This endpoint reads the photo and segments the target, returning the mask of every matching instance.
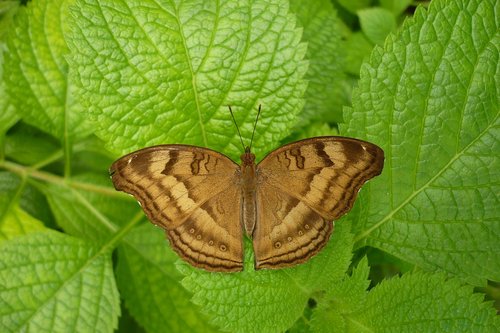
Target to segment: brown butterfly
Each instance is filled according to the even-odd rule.
[[[233,272],[243,270],[243,232],[252,239],[255,258],[255,269],[278,269],[303,263],[319,252],[326,244],[333,230],[333,222],[350,210],[361,187],[365,182],[381,173],[384,161],[384,153],[378,146],[364,141],[343,137],[326,136],[307,139],[287,144],[271,152],[258,163],[248,146],[242,156],[240,166],[226,156],[213,150],[195,146],[176,144],[162,145],[145,148],[124,156],[113,163],[110,172],[115,188],[133,195],[138,200],[149,219],[164,229],[172,247],[180,257],[196,267],[215,272]]]

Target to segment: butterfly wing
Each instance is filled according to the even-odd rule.
[[[376,145],[355,139],[339,137],[318,137],[288,144],[270,153],[257,166],[257,180],[258,184],[257,197],[258,216],[253,236],[253,242],[256,264],[256,269],[265,268],[282,268],[305,262],[323,248],[327,242],[333,229],[332,221],[337,219],[349,211],[352,207],[359,190],[366,181],[380,174],[383,168],[384,156],[383,151]]]
[[[122,157],[112,164],[110,171],[115,188],[133,195],[139,202],[150,221],[164,229],[172,247],[182,258],[194,266],[210,271],[241,271],[243,267],[243,236],[240,224],[240,194],[237,172],[239,166],[225,156],[215,151],[199,147],[184,145],[162,145],[143,149]]]

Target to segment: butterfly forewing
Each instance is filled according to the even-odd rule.
[[[382,171],[384,158],[382,149],[373,144],[355,139],[339,137],[318,137],[288,144],[270,153],[257,166],[258,188],[256,197],[258,210],[258,218],[253,237],[254,249],[256,261],[256,268],[282,268],[306,261],[325,246],[333,229],[332,221],[337,219],[351,209],[357,194],[362,185]]]
[[[183,145],[163,145],[143,149],[122,157],[111,166],[110,171],[115,188],[133,195],[138,200],[149,219],[166,230],[167,236],[174,250],[183,258],[194,266],[213,271],[240,271],[243,266],[243,235],[240,223],[240,202],[238,170],[239,166],[222,154],[205,148]]]

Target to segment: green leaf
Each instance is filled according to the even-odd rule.
[[[309,298],[316,292],[324,289],[329,285],[342,278],[350,262],[351,254],[352,237],[349,223],[339,222],[327,246],[316,256],[306,263],[289,269],[253,271],[253,262],[249,242],[246,243],[245,254],[245,268],[243,272],[234,274],[216,273],[211,273],[195,269],[183,263],[178,267],[186,277],[183,281],[183,285],[194,294],[193,301],[202,307],[205,312],[210,315],[214,324],[220,327],[225,331],[238,332],[281,332],[290,327],[299,317],[303,311]]]
[[[20,1],[15,0],[9,1],[11,0],[4,0],[0,2],[0,44],[4,39],[11,26],[12,22],[12,18],[15,14],[20,5]]]
[[[473,287],[463,285],[456,279],[446,280],[443,274],[406,274],[401,278],[394,278],[384,281],[368,293],[364,307],[350,317],[352,324],[347,331],[360,332],[360,327],[366,328],[367,332],[457,332],[495,332],[500,326],[500,321],[494,310],[489,303],[484,303],[482,295],[472,293]]]
[[[389,33],[395,30],[396,26],[396,19],[393,13],[383,8],[378,7],[366,8],[368,9],[359,10],[357,13],[359,17],[362,31],[372,43],[380,45],[384,43],[385,39]]]
[[[303,77],[307,67],[303,59],[307,45],[300,42],[301,34],[292,15],[288,13],[288,2],[284,0],[242,2],[234,0],[227,0],[219,2],[186,1],[180,2],[79,0],[73,14],[74,24],[68,38],[72,52],[69,59],[82,102],[97,118],[98,134],[114,151],[124,152],[158,143],[188,143],[206,146],[223,151],[236,158],[241,152],[240,143],[227,108],[228,104],[232,106],[244,138],[250,138],[257,107],[262,103],[263,110],[254,146],[257,152],[277,142],[290,133],[290,128],[303,105],[302,95],[307,87]]]
[[[117,325],[117,318],[119,314],[119,296],[116,289],[110,256],[110,252],[104,249],[97,251],[87,243],[55,232],[44,232],[31,234],[5,242],[0,251],[0,323],[0,331],[5,332],[34,331],[45,332],[112,332]]]
[[[125,241],[119,248],[119,257],[117,271],[117,280],[121,296],[124,300],[129,311],[138,322],[149,332],[209,332],[214,331],[208,324],[208,319],[201,315],[198,309],[190,301],[190,295],[180,284],[181,276],[173,264],[179,258],[169,247],[163,231],[148,224],[135,229],[126,236]]]
[[[373,44],[368,40],[364,34],[360,32],[356,32],[348,36],[342,45],[345,56],[345,64],[346,62],[345,70],[347,73],[358,76],[360,71],[361,66],[364,60],[369,57],[370,53],[373,48]]]
[[[347,103],[342,83],[345,78],[343,72],[343,61],[340,50],[341,43],[340,39],[341,35],[338,19],[330,1],[326,0],[311,1],[303,0],[292,0],[291,5],[291,10],[296,13],[299,22],[304,29],[303,40],[308,44],[307,55],[309,62],[309,68],[305,77],[308,81],[308,87],[305,95],[306,101],[298,126],[304,128],[308,120],[318,120],[339,123],[342,119],[342,105]]]
[[[42,132],[36,128],[21,123],[11,130],[5,138],[5,155],[12,160],[19,162],[26,165],[35,165],[43,161],[48,157],[60,151],[60,146],[57,141],[53,137]]]
[[[90,128],[71,97],[71,87],[67,81],[68,66],[64,57],[69,51],[63,38],[62,32],[64,21],[68,16],[67,1],[38,0],[30,2],[25,6],[21,6],[17,12],[7,37],[7,44],[9,51],[5,54],[4,77],[9,100],[24,121],[62,140],[77,135],[84,135],[89,132]]]
[[[26,188],[26,182],[20,179],[14,175],[6,172],[0,172],[0,244],[4,241],[15,237],[27,234],[31,232],[43,230],[45,226],[39,221],[31,216],[19,206],[21,197]]]
[[[11,208],[5,214],[1,215],[0,224],[0,245],[3,241],[8,240],[18,236],[25,235],[29,233],[34,232],[42,231],[46,228],[40,221],[34,218],[24,211],[18,206],[16,205]]]
[[[16,175],[8,172],[0,172],[0,225],[2,223],[1,219],[6,218],[11,214],[20,215],[11,211],[17,207],[17,206],[35,219],[42,221],[50,225],[52,221],[50,212],[47,207],[47,204],[42,195],[39,191],[28,183],[27,184],[26,178],[20,178]],[[23,219],[20,221],[28,221],[28,219]]]
[[[369,6],[371,2],[371,0],[336,0],[339,4],[350,12],[354,14],[359,10],[365,8]]]
[[[314,332],[331,332],[333,327],[338,331],[346,331],[350,324],[354,326],[353,332],[363,331],[362,327],[356,327],[354,323],[349,320],[353,313],[359,310],[365,306],[367,291],[369,284],[368,276],[369,272],[368,260],[364,257],[358,264],[350,276],[346,276],[343,280],[338,283],[332,284],[325,296],[320,299],[318,306],[313,312],[311,320],[311,330]]]
[[[362,68],[361,79],[353,97],[353,109],[346,114],[346,126],[341,128],[341,134],[367,139],[382,146],[386,156],[384,173],[371,182],[371,192],[381,194],[361,204],[368,209],[367,215],[355,224],[357,246],[369,245],[380,249],[408,262],[429,270],[444,270],[481,286],[486,279],[500,281],[500,263],[497,259],[500,248],[500,204],[499,200],[500,166],[498,156],[500,151],[499,112],[500,81],[499,60],[500,31],[495,14],[500,12],[500,4],[497,0],[452,1],[433,1],[428,11],[420,7],[413,18],[405,23],[401,32],[388,38],[384,47],[375,49],[368,64]],[[482,29],[476,29],[479,21]]]
[[[399,15],[406,10],[407,7],[411,5],[413,1],[411,0],[380,0],[380,6],[384,8],[391,11],[395,16]]]
[[[350,278],[335,286],[335,291],[330,292],[314,312],[312,320],[312,329],[316,332],[331,332],[333,327],[337,332],[494,332],[499,328],[500,321],[494,310],[489,303],[484,303],[481,295],[474,294],[472,287],[463,285],[456,279],[446,280],[443,274],[405,274],[402,278],[396,277],[383,282],[366,293],[368,271],[367,260],[362,260]]]
[[[125,224],[139,212],[139,206],[129,196],[117,194],[118,198],[111,198],[108,193],[113,193],[111,188],[109,188],[110,183],[109,179],[90,174],[76,176],[72,178],[73,184],[78,184],[80,188],[76,188],[65,183],[49,183],[43,189],[57,222],[67,233],[85,238],[97,242],[107,240],[114,233],[118,230],[120,226]]]
[[[0,86],[0,137],[3,136],[6,131],[13,125],[17,122],[19,118],[15,111],[14,107],[12,105],[9,101],[8,97],[5,92],[5,86],[4,81],[1,81]]]
[[[296,141],[303,139],[319,136],[327,136],[338,135],[338,129],[330,127],[327,123],[323,122],[314,122],[305,127],[298,131],[295,131],[292,136],[285,139],[285,142],[289,142]]]
[[[2,79],[0,82],[0,137],[14,124],[18,121],[18,117],[15,112],[14,108],[10,102],[7,94],[5,90],[4,71],[3,72],[5,52],[6,46],[2,41],[0,36],[0,79]],[[3,19],[0,23],[1,26]]]

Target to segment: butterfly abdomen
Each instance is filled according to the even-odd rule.
[[[252,238],[257,216],[256,197],[257,182],[255,172],[256,168],[255,161],[255,155],[247,151],[241,155],[241,197],[242,207],[241,222],[248,237]]]

